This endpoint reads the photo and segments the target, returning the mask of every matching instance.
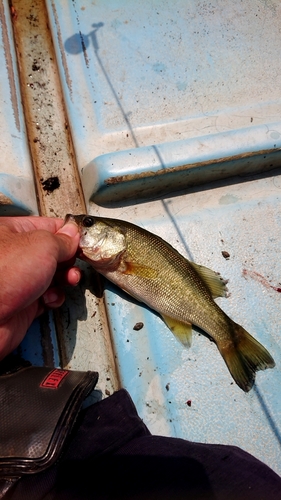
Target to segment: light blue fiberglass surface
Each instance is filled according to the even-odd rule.
[[[166,239],[186,256],[219,272],[228,280],[229,298],[217,300],[222,308],[235,320],[240,323],[267,347],[276,360],[276,369],[257,373],[256,384],[250,393],[244,394],[234,383],[215,345],[195,330],[191,348],[187,349],[178,343],[161,319],[146,308],[136,304],[110,284],[107,288],[107,300],[113,335],[122,382],[132,395],[142,416],[154,432],[183,436],[189,439],[204,442],[232,443],[240,446],[266,461],[280,471],[280,367],[280,324],[281,320],[280,293],[270,286],[280,288],[280,263],[276,256],[279,252],[280,236],[280,216],[276,208],[280,202],[280,195],[276,189],[274,196],[259,196],[275,183],[263,180],[253,181],[246,186],[237,184],[229,188],[218,186],[209,194],[195,193],[191,195],[163,201],[168,211],[165,218],[159,202],[158,210],[163,216],[149,220],[138,212],[138,223]],[[139,331],[134,330],[135,324],[141,322],[145,326]],[[123,209],[123,218],[130,219],[130,211]],[[230,257],[225,260],[221,251],[229,252]],[[148,207],[142,206],[142,213],[149,212]]]
[[[46,0],[49,20],[78,167],[89,213],[128,220],[160,235],[189,259],[218,271],[228,282],[229,298],[217,299],[222,309],[266,346],[276,361],[276,368],[258,373],[254,388],[246,395],[234,383],[215,344],[194,329],[192,347],[185,349],[156,314],[130,298],[110,283],[105,282],[105,303],[121,385],[129,391],[141,416],[152,432],[203,442],[235,444],[252,453],[281,474],[281,423],[280,373],[281,355],[281,268],[280,259],[281,219],[280,215],[281,185],[280,153],[281,143],[281,83],[280,34],[281,6],[279,0],[234,2],[230,0],[219,0],[207,3],[201,0],[147,1],[124,0],[90,1]],[[3,140],[15,145],[15,178],[30,177],[29,166],[23,172],[22,161],[29,165],[29,158],[23,131],[8,105],[7,118],[0,124]],[[84,364],[88,345],[72,338],[76,368],[99,370],[99,355],[93,356],[91,366]],[[15,203],[6,163],[1,163],[0,192]],[[10,104],[9,81],[7,73],[1,84],[5,98]],[[94,321],[94,310],[79,317],[80,323]],[[29,351],[33,334],[32,330],[22,347]],[[95,329],[86,336],[89,346]],[[23,195],[22,204],[30,208]],[[102,370],[99,378],[107,377]]]
[[[1,144],[0,167],[0,215],[23,214],[37,213],[37,206],[32,168],[27,141],[23,111],[20,95],[18,75],[15,51],[13,40],[9,8],[5,2],[0,6],[1,12],[0,35],[1,44],[0,57],[1,72],[0,87],[1,104],[0,109],[0,128]]]
[[[229,298],[218,301],[223,309],[236,321],[242,324],[269,349],[276,361],[276,368],[258,374],[255,388],[246,395],[235,385],[215,345],[195,331],[190,350],[179,344],[158,316],[142,305],[137,304],[110,283],[106,283],[107,310],[121,383],[130,392],[140,414],[153,432],[204,442],[233,443],[251,452],[281,473],[280,383],[281,342],[280,338],[281,308],[279,289],[281,277],[279,253],[281,232],[280,206],[281,188],[280,166],[281,126],[281,64],[278,51],[281,11],[279,2],[236,2],[222,0],[211,4],[200,0],[139,2],[132,1],[56,2],[49,0],[47,5],[78,165],[89,212],[97,215],[122,218],[138,224],[160,235],[190,259],[219,271],[229,282]],[[140,330],[133,329],[136,323],[144,324]],[[223,256],[222,251],[229,252],[229,259]],[[177,197],[170,194],[180,189]]]
[[[281,129],[279,123],[274,123],[270,132],[267,125],[257,126],[254,130],[250,128],[209,135],[204,137],[164,143],[157,145],[147,146],[105,154],[97,157],[82,170],[82,177],[86,199],[94,202],[99,205],[110,206],[114,202],[119,202],[155,196],[163,196],[186,186],[190,187],[240,174],[244,176],[254,172],[271,170],[281,164]],[[239,144],[239,155],[237,155],[237,148]]]
[[[192,347],[188,350],[178,343],[160,318],[146,308],[134,302],[110,284],[106,285],[107,309],[121,382],[130,392],[140,413],[152,431],[204,442],[233,443],[253,453],[281,473],[280,382],[280,339],[281,295],[270,286],[280,287],[281,271],[279,255],[281,231],[280,203],[281,191],[280,170],[272,170],[280,165],[281,115],[281,64],[276,44],[280,36],[278,18],[281,14],[279,2],[247,2],[217,1],[212,4],[198,0],[169,2],[132,2],[112,0],[108,2],[53,2],[47,4],[82,184],[90,213],[122,218],[138,224],[162,236],[189,258],[221,272],[229,281],[230,298],[219,300],[222,307],[232,318],[241,323],[267,347],[275,358],[277,367],[258,374],[255,389],[245,395],[233,382],[215,345],[195,331]],[[188,187],[189,191],[170,198],[171,191]],[[143,328],[134,331],[135,323],[143,323]],[[228,260],[222,256],[223,249],[231,255]],[[265,172],[259,177],[249,177],[255,172]],[[247,175],[243,181],[230,176]],[[155,197],[159,201],[143,201]]]
[[[81,178],[87,200],[91,197],[99,204],[136,195],[138,185],[143,196],[154,195],[194,184],[232,175],[272,169],[280,160],[280,61],[275,41],[279,39],[279,3],[275,1],[262,5],[258,0],[249,5],[244,1],[234,5],[231,1],[220,1],[214,6],[198,0],[169,2],[159,0],[138,4],[134,1],[97,1],[94,6],[86,1],[82,6],[77,2],[53,2],[49,0],[48,5],[54,39]],[[165,170],[165,175],[150,175],[156,170]],[[181,169],[180,177],[174,167]],[[132,186],[135,177],[139,181]]]

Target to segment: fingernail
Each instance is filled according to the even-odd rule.
[[[71,238],[75,237],[78,233],[78,227],[76,223],[70,222],[68,222],[62,226],[57,232],[57,234],[64,234],[71,237]]]
[[[75,273],[76,281],[73,286],[77,286],[79,284],[81,277],[81,271],[76,271],[75,269]]]
[[[50,289],[45,292],[42,297],[43,301],[46,304],[44,305],[49,305],[53,303],[57,302],[57,301],[59,297],[57,293],[53,290]]]

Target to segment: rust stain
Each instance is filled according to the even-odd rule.
[[[0,193],[0,205],[11,205],[13,204],[12,200],[1,192]]]
[[[6,62],[6,66],[8,75],[10,91],[12,107],[13,107],[13,112],[17,129],[20,133],[20,123],[18,102],[15,81],[15,76],[13,66],[12,56],[10,46],[8,31],[3,4],[4,3],[0,2],[0,20],[2,27],[2,40],[5,56]]]
[[[16,9],[12,6],[10,7],[12,20],[15,22],[16,21],[18,17]]]
[[[34,175],[38,198],[40,215],[64,217],[65,213],[85,210],[84,198],[70,134],[56,59],[50,31],[47,11],[44,3],[40,0],[13,0],[13,4],[18,14],[18,21],[13,24],[14,35],[20,71],[20,80],[25,119],[30,149],[33,163]],[[47,185],[41,183],[48,179]],[[59,178],[59,183],[55,180]]]
[[[218,164],[223,168],[223,164],[227,162],[234,162],[243,159],[252,158],[256,156],[265,155],[271,154],[280,151],[280,148],[275,148],[277,149],[264,150],[239,154],[215,159],[176,166],[166,168],[165,165],[161,166],[159,170],[153,171],[145,171],[138,173],[121,175],[117,176],[110,177],[104,180],[104,184],[108,186],[123,183],[130,182],[134,180],[166,175],[170,173],[174,173],[183,171],[188,172],[195,168],[201,168]]]
[[[58,17],[55,5],[55,4],[52,0],[52,7],[57,33],[57,37],[61,55],[62,65],[64,69],[64,71],[66,82],[68,87],[71,100],[73,103],[72,88],[72,81],[69,74],[66,57],[65,55],[64,46],[61,34],[60,26],[59,24]]]

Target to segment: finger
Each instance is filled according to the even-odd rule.
[[[78,248],[80,238],[79,229],[75,223],[69,222],[63,225],[56,233],[57,240],[59,243],[59,254],[57,260],[58,263],[66,261],[70,259],[75,255]]]
[[[64,271],[73,267],[77,267],[75,265],[76,260],[76,256],[75,254],[72,258],[67,261],[61,262],[58,265],[58,270],[59,272]]]
[[[82,276],[82,272],[79,267],[71,267],[66,273],[65,277],[67,281],[67,284],[74,286],[78,285],[79,281],[80,281]]]
[[[79,267],[73,266],[74,267],[69,267],[66,269],[61,269],[57,271],[54,277],[54,283],[55,283],[60,286],[63,286],[67,285],[74,286],[78,285],[82,275],[82,273]]]
[[[35,313],[34,319],[41,315],[45,312],[46,312],[47,308],[47,307],[44,302],[41,296],[36,302],[37,304],[37,309]]]
[[[17,232],[27,232],[32,231],[37,229],[41,229],[46,230],[52,233],[56,233],[64,224],[64,220],[60,218],[56,218],[35,216],[24,216],[22,217],[1,217],[0,223],[5,225],[9,227],[12,231]]]
[[[65,299],[65,295],[63,290],[59,287],[50,287],[42,296],[42,301],[45,306],[49,308],[57,308],[61,306],[64,303]]]

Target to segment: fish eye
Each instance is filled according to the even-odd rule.
[[[85,216],[83,219],[82,223],[84,227],[90,227],[94,225],[95,221],[93,217],[89,216]]]

